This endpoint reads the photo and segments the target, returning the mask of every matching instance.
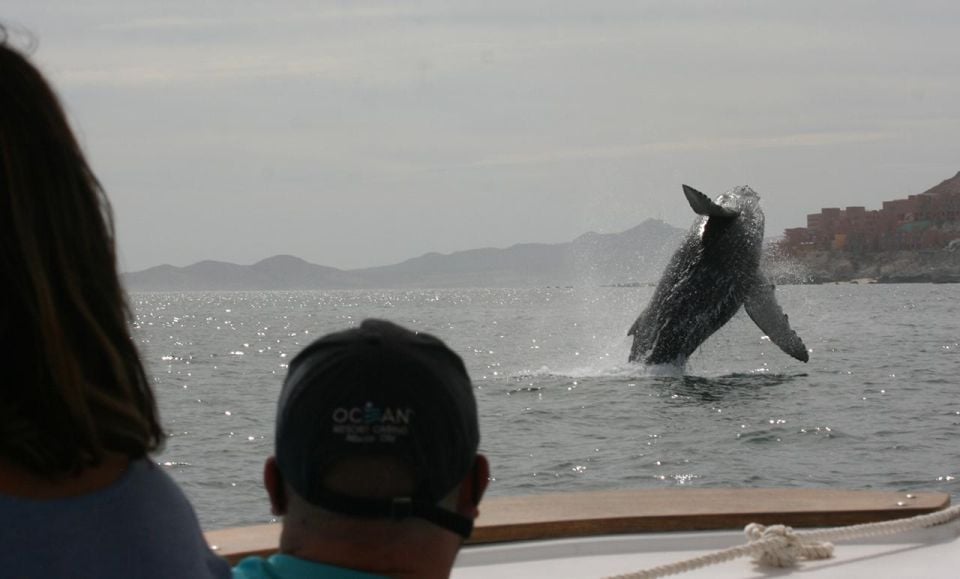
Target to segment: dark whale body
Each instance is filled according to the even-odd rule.
[[[791,328],[774,295],[774,286],[767,281],[760,270],[764,228],[764,217],[759,205],[759,196],[747,186],[738,187],[713,201],[693,188],[683,185],[684,194],[698,217],[668,265],[646,309],[642,312],[628,332],[634,338],[629,360],[653,364],[682,364],[711,335],[732,318],[742,305],[756,324],[786,353],[805,363],[809,358],[808,351],[800,338]]]

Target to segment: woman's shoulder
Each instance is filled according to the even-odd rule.
[[[18,524],[0,531],[0,568],[15,570],[14,576],[71,576],[79,568],[96,569],[98,577],[204,577],[225,578],[230,576],[230,566],[211,551],[205,540],[195,513],[184,493],[163,467],[146,458],[131,461],[123,474],[109,486],[85,495],[46,501],[0,500],[0,513],[12,507],[16,512]]]

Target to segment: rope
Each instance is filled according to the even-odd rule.
[[[810,531],[795,532],[790,526],[778,525],[766,526],[755,523],[748,524],[744,530],[749,543],[689,559],[636,572],[607,577],[606,579],[653,579],[686,572],[752,555],[758,564],[776,567],[793,567],[799,559],[811,560],[826,559],[833,556],[833,542],[882,535],[887,535],[940,525],[960,517],[960,505],[931,513],[903,519]]]

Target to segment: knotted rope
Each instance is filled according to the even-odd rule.
[[[799,559],[813,560],[830,558],[833,554],[833,544],[828,542],[805,542],[803,537],[794,532],[791,527],[783,525],[775,525],[767,527],[756,523],[751,523],[745,527],[744,531],[751,544],[760,545],[761,551],[754,557],[759,564],[775,567],[793,567]]]
[[[758,564],[779,567],[793,567],[799,559],[813,560],[830,558],[833,554],[833,541],[891,534],[940,525],[960,517],[960,505],[931,513],[902,519],[809,531],[795,532],[790,526],[778,525],[766,526],[755,523],[748,524],[744,530],[749,543],[693,558],[636,572],[608,577],[605,579],[652,579],[681,573],[747,556],[753,556]]]

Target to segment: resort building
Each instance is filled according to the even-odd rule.
[[[918,195],[911,195],[907,198],[883,202],[881,210],[869,210],[860,206],[841,208],[823,208],[820,213],[807,215],[807,227],[786,229],[780,246],[790,254],[811,250],[832,250],[862,253],[878,251],[899,250],[941,249],[960,236],[960,172],[957,175]]]

